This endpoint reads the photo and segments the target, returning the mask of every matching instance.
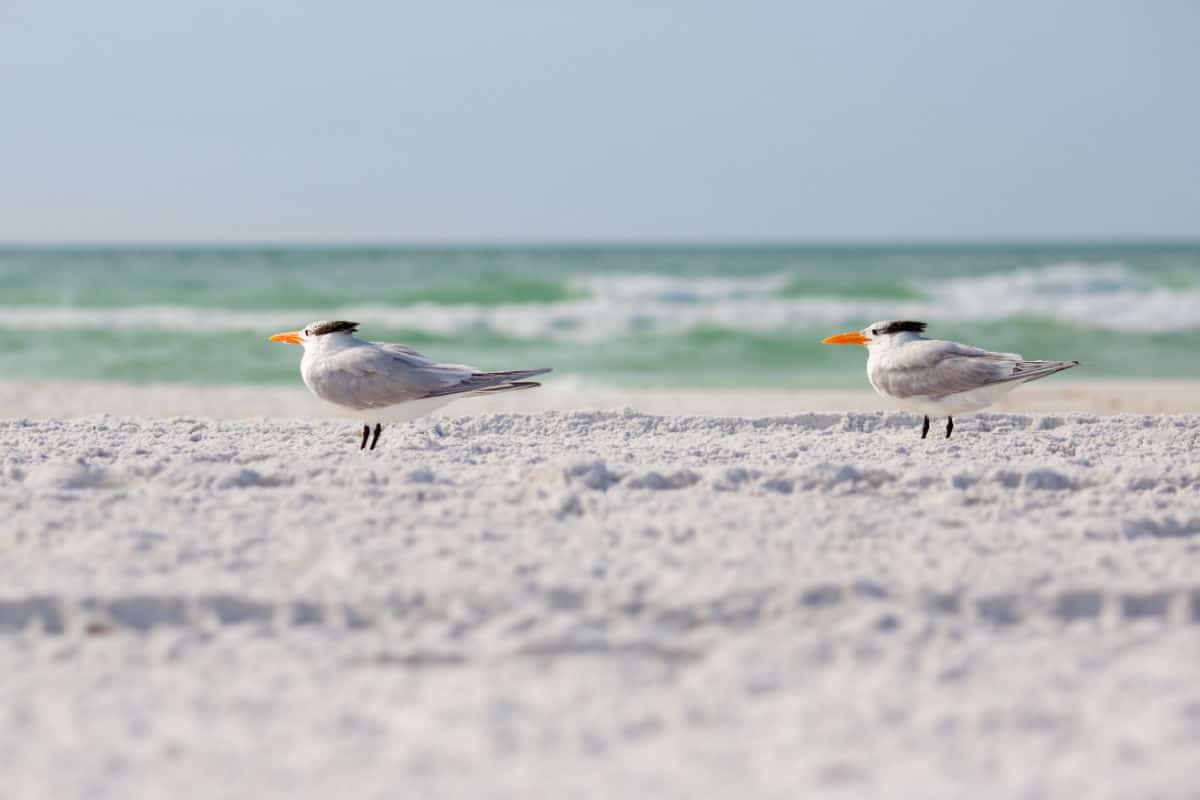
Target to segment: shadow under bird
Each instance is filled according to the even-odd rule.
[[[550,372],[550,368],[496,372],[482,372],[470,366],[438,363],[405,345],[362,340],[354,336],[359,323],[345,321],[315,321],[301,330],[281,333],[270,337],[270,341],[302,345],[301,376],[308,389],[318,398],[347,410],[351,416],[365,421],[360,449],[366,449],[372,422],[376,424],[369,448],[375,449],[382,430],[382,422],[414,419],[459,398],[538,387],[540,383],[525,379]]]
[[[923,337],[926,323],[913,321],[878,321],[863,329],[828,337],[822,343],[863,345],[868,349],[867,376],[875,391],[901,408],[924,416],[921,438],[927,437],[931,416],[947,416],[946,438],[950,437],[954,427],[953,416],[978,411],[990,405],[1019,385],[1077,366],[1079,361],[1056,361],[1026,360],[1020,354],[993,352],[969,345]]]

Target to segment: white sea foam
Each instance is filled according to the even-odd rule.
[[[652,331],[670,333],[706,326],[757,332],[861,325],[880,318],[910,318],[934,321],[991,321],[1026,316],[1136,334],[1200,329],[1200,290],[1161,288],[1122,264],[1063,263],[1039,268],[945,280],[928,280],[916,286],[927,296],[909,300],[832,296],[780,297],[777,293],[792,280],[787,274],[737,278],[685,278],[659,275],[597,276],[580,281],[587,298],[542,304],[482,305],[444,305],[425,303],[403,306],[362,305],[306,310],[263,309],[239,310],[173,306],[105,308],[28,306],[0,307],[0,328],[137,328],[268,333],[297,327],[313,319],[343,318],[361,321],[365,327],[414,330],[449,336],[479,331],[523,339],[601,340]]]
[[[929,317],[960,319],[1002,319],[1019,316],[1031,316],[1126,332],[1145,333],[1200,329],[1200,290],[1162,288],[1119,263],[1102,264],[1064,263],[1041,268],[929,283],[921,287],[933,298]]]

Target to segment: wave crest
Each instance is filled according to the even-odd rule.
[[[690,278],[652,274],[590,277],[576,281],[583,297],[536,304],[441,304],[426,302],[404,305],[365,304],[313,309],[215,309],[168,305],[103,308],[68,306],[0,306],[0,328],[154,328],[209,333],[225,331],[268,333],[300,326],[315,318],[359,319],[367,330],[406,329],[442,336],[484,332],[521,339],[602,340],[624,335],[715,327],[754,332],[858,326],[879,318],[910,318],[949,322],[979,322],[1029,317],[1129,333],[1151,333],[1200,329],[1200,290],[1162,288],[1120,263],[1099,264],[1065,263],[1023,270],[916,283],[925,296],[914,299],[780,295],[794,280],[787,274],[748,277]]]

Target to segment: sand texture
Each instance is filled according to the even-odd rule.
[[[378,451],[359,453],[355,426],[330,420],[235,420],[96,417],[0,421],[0,793],[15,798],[412,797],[881,798],[1196,798],[1200,783],[1200,416],[990,414],[961,420],[953,439],[919,440],[913,417],[890,413],[802,413],[766,418],[685,417],[614,411],[452,416],[386,429]]]
[[[172,384],[140,385],[88,382],[36,382],[0,381],[0,418],[54,418],[110,415],[167,418],[185,416],[238,419],[270,417],[339,418],[341,410],[314,398],[300,383],[298,374],[295,386],[190,385]],[[467,398],[436,411],[435,416],[451,417],[469,414],[611,409],[633,408],[651,414],[723,416],[775,416],[810,411],[890,411],[892,407],[870,389],[864,373],[861,389],[748,390],[662,390],[595,387],[553,373],[537,391]],[[1021,387],[1000,400],[990,411],[1025,413],[1057,413],[1065,411],[1100,414],[1133,413],[1200,413],[1200,381],[1178,380],[1142,381],[1075,381],[1054,377]]]

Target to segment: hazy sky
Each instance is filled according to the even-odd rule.
[[[1200,237],[1200,4],[1194,1],[941,3],[671,2],[269,2],[0,0],[0,241],[218,240],[573,240]]]

